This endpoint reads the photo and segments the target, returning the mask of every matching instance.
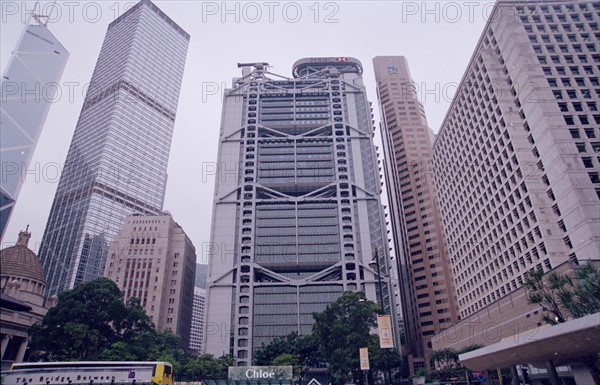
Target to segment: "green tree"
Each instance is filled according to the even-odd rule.
[[[473,345],[469,345],[462,348],[457,352],[459,355],[462,354],[476,350],[484,347],[484,345],[480,344],[471,344]]]
[[[121,292],[115,283],[104,277],[81,284],[71,290],[63,292],[59,296],[57,306],[49,310],[40,324],[36,324],[30,329],[32,358],[42,360],[99,360],[104,350],[112,347],[114,343],[121,341],[127,343],[137,334],[154,331],[152,323],[140,307],[138,301],[131,301],[126,307],[123,301]]]
[[[451,348],[442,348],[444,349],[435,350],[431,352],[430,358],[430,362],[433,367],[439,367],[443,369],[451,368],[455,367],[458,361],[458,357],[459,353]]]
[[[575,270],[575,276],[577,284],[575,291],[575,301],[576,305],[574,308],[573,313],[576,318],[595,313],[600,312],[600,269],[594,267],[591,263],[588,263]]]
[[[294,376],[300,381],[309,368],[319,363],[318,344],[313,335],[300,336],[295,332],[288,334],[290,335],[275,338],[268,345],[262,344],[261,347],[254,352],[254,365],[292,365],[294,368]]]
[[[525,280],[524,285],[527,291],[527,298],[530,303],[540,305],[545,313],[541,316],[545,322],[552,325],[565,322],[570,319],[574,319],[600,311],[600,271],[590,263],[575,269],[575,280],[567,274],[561,274],[553,272],[545,274],[541,268],[530,271]]]
[[[541,316],[546,323],[554,325],[595,313],[600,312],[600,270],[590,263],[575,268],[574,278],[566,274],[560,274],[553,272],[545,275],[541,268],[529,272],[524,283],[527,293],[528,302],[540,305],[545,313]],[[597,354],[592,356],[580,358],[581,362],[589,368],[595,384],[600,384],[600,371]]]
[[[288,334],[290,335],[275,338],[267,345],[263,343],[260,348],[255,351],[253,356],[255,365],[271,365],[273,360],[277,357],[284,354],[298,355],[298,351],[297,347],[301,339],[301,337],[295,332]]]
[[[227,379],[229,366],[234,366],[235,362],[234,357],[230,354],[217,358],[210,354],[204,354],[199,357],[194,359],[190,358],[180,374],[177,378],[178,381],[197,381],[210,379],[211,380],[223,380]]]
[[[376,326],[375,312],[379,310],[379,306],[371,301],[367,301],[364,292],[358,291],[347,291],[334,302],[328,305],[324,312],[312,314],[315,320],[313,327],[313,336],[319,342],[318,349],[321,359],[328,363],[328,371],[332,378],[332,384],[342,384],[352,382],[362,382],[363,375],[360,370],[359,353],[359,348],[369,346],[371,330]]]

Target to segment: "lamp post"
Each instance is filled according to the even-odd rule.
[[[375,248],[374,252],[374,256],[369,265],[372,269],[376,270],[378,279],[379,286],[379,290],[378,301],[383,311],[385,314],[384,305],[382,288],[382,284],[380,266],[378,254],[378,248]]]
[[[383,293],[381,274],[378,253],[378,248],[374,248],[374,256],[369,265],[372,269],[376,270],[378,279],[379,289],[378,301],[381,307],[383,314],[386,314],[384,306]],[[389,351],[386,347],[385,351],[386,361],[386,369],[388,380],[387,384],[390,385],[392,382],[390,362]]]

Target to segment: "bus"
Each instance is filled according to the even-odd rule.
[[[173,385],[173,374],[172,365],[167,362],[150,362],[126,361],[122,362],[102,361],[77,361],[73,362],[48,362],[14,363],[3,379],[3,385],[110,385]]]

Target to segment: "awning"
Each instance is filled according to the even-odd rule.
[[[478,371],[496,368],[503,368],[528,363],[540,367],[544,367],[547,360],[552,360],[554,364],[567,364],[571,362],[576,362],[583,357],[600,353],[600,312],[553,326],[540,327],[520,334],[505,338],[501,341],[467,353],[461,354],[459,358],[460,362],[470,369]]]

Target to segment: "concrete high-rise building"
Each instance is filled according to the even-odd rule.
[[[411,373],[427,362],[431,350],[430,338],[435,334],[458,320],[453,280],[449,264],[431,168],[431,131],[428,127],[424,109],[418,98],[409,70],[407,60],[401,56],[380,56],[373,59],[382,123],[381,127],[391,228],[393,233],[394,247],[398,262],[404,326],[408,345],[403,351],[409,358]]]
[[[191,325],[189,349],[201,353],[203,352],[203,340],[206,311],[206,290],[199,287],[194,287],[194,293],[192,311]]]
[[[51,105],[54,101],[59,82],[68,59],[69,53],[49,30],[44,22],[44,16],[32,15],[19,40],[1,80],[0,121],[1,126],[0,135],[0,242],[3,236],[27,172],[28,167]]]
[[[370,107],[362,80],[362,64],[354,58],[303,58],[293,65],[293,79],[269,72],[267,63],[240,64],[242,77],[234,79],[232,87],[225,92],[216,180],[208,277],[205,352],[219,356],[232,352],[240,366],[251,365],[254,350],[276,338],[294,332],[304,336],[312,331],[313,312],[320,312],[347,290],[365,290],[367,298],[376,301],[378,296],[377,272],[368,266],[376,253],[379,257],[383,283],[381,289],[386,311],[393,314],[388,282],[389,270],[387,237],[383,212],[376,152],[372,139],[374,133]]]
[[[196,266],[196,277],[195,286],[201,288],[206,289],[206,279],[208,267],[208,265],[204,263],[197,263]]]
[[[184,231],[169,214],[141,216],[136,214],[126,217],[123,227],[114,238],[109,251],[104,276],[114,281],[123,292],[125,302],[134,297],[141,299],[141,305],[159,330],[170,329],[181,338],[182,347],[188,348],[190,342],[195,274],[196,255],[194,246]]]
[[[600,254],[600,101],[599,3],[591,1],[547,1],[538,3],[499,0],[491,14],[440,130],[433,151],[433,167],[456,287],[461,318],[483,320],[503,301],[514,308],[497,315],[490,321],[517,334],[517,324],[535,315],[525,308],[515,315],[513,295],[522,288],[527,272],[540,267],[546,272],[566,263],[597,259]],[[471,336],[482,337],[480,331],[471,331]]]
[[[149,215],[161,213],[167,179],[167,166],[181,83],[190,36],[149,0],[142,0],[110,24],[92,78],[73,137],[51,210],[39,253],[47,276],[50,295],[72,288],[76,284],[102,275],[109,245],[113,237],[120,229],[126,216],[135,213]]]

